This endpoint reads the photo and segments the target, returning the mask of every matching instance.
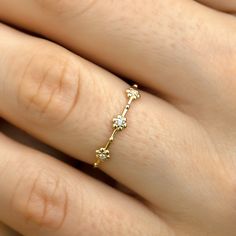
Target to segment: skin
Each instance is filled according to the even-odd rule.
[[[0,210],[0,221],[25,236],[99,235],[218,236],[234,236],[236,232],[235,218],[236,128],[235,62],[236,20],[234,16],[235,1],[198,1],[183,0],[149,1],[144,5],[142,1],[106,1],[75,1],[22,0],[20,5],[16,0],[2,0],[0,4],[0,20],[44,36],[47,40],[15,30],[0,23],[0,111],[1,117],[49,145],[85,163],[92,164],[94,160],[94,151],[105,143],[111,132],[111,119],[122,110],[127,100],[124,91],[130,86],[120,78],[128,78],[141,85],[141,99],[134,102],[128,114],[128,127],[118,135],[111,148],[112,159],[101,166],[101,170],[127,188],[127,192],[115,188],[55,158],[53,153],[49,154],[29,146],[21,144],[5,134],[0,134]]]

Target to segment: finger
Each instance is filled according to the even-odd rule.
[[[0,182],[1,193],[0,198],[0,219],[23,234],[24,235],[44,236],[85,235],[141,235],[149,234],[154,236],[159,228],[162,235],[168,235],[164,223],[159,222],[157,217],[150,213],[146,208],[136,201],[93,179],[50,157],[32,149],[20,145],[1,135],[0,138],[1,154],[0,171],[1,175]],[[136,227],[129,227],[133,225]]]
[[[17,0],[2,0],[0,4],[0,18],[6,21],[42,34],[47,37],[104,66],[115,72],[130,78],[154,90],[164,93],[169,99],[176,98],[199,102],[199,100],[206,101],[205,90],[209,74],[215,74],[213,69],[222,65],[222,55],[228,51],[229,44],[228,40],[232,38],[235,26],[235,21],[227,16],[208,9],[193,1],[183,0],[147,1],[144,6],[143,1],[79,1],[62,0],[64,1],[40,0],[31,1],[23,0],[19,6]],[[223,40],[214,40],[223,34]]]
[[[103,146],[112,132],[111,121],[114,115],[120,113],[127,101],[124,92],[127,86],[113,75],[75,56],[63,49],[45,41],[30,37],[2,26],[0,37],[2,57],[5,63],[0,63],[0,112],[2,116],[45,142],[78,159],[93,164],[95,157],[95,150]],[[133,104],[128,114],[128,127],[118,135],[110,148],[111,159],[101,166],[102,170],[159,208],[159,212],[183,212],[183,219],[187,215],[192,219],[192,201],[197,193],[198,199],[195,203],[202,213],[207,209],[211,212],[216,212],[214,202],[210,205],[208,200],[203,205],[203,199],[214,199],[217,191],[220,203],[224,187],[218,179],[222,179],[219,172],[221,163],[217,158],[214,147],[203,128],[193,119],[187,117],[165,102],[142,91],[142,97]],[[59,87],[62,94],[54,93],[52,100],[50,98],[55,88]],[[194,215],[194,219],[202,223],[202,214]],[[202,183],[208,186],[209,192],[202,191]],[[210,161],[206,163],[205,157],[210,155]],[[211,179],[208,184],[204,179]],[[35,98],[35,92],[39,90],[38,94]],[[32,96],[36,100],[32,103]],[[219,220],[214,217],[213,221]],[[79,78],[79,88],[77,83]],[[73,110],[69,109],[73,105]]]
[[[30,37],[2,26],[1,31],[1,46],[0,79],[0,111],[1,115],[44,141],[81,160],[92,163],[94,159],[94,151],[106,142],[111,131],[110,122],[115,113],[121,110],[127,101],[123,93],[127,86],[111,74],[93,65],[50,43]],[[101,166],[104,171],[153,203],[166,214],[176,212],[182,213],[182,221],[187,218],[204,225],[209,231],[209,226],[204,223],[201,212],[214,212],[210,222],[221,222],[221,208],[216,208],[214,202],[219,202],[218,207],[225,204],[223,193],[228,192],[224,179],[225,175],[221,171],[221,163],[218,158],[214,145],[204,129],[194,120],[187,117],[165,102],[146,93],[142,92],[142,98],[134,104],[128,115],[128,128],[119,135],[111,148],[112,159]],[[42,88],[31,108],[27,109],[32,97],[40,86],[42,80]],[[51,100],[50,95],[54,92],[54,84],[59,87],[61,92]],[[192,208],[193,200],[195,206],[200,210],[193,216]],[[75,89],[80,92],[77,100],[74,94]],[[74,110],[68,114],[68,108],[73,104]],[[62,69],[65,61],[69,64],[66,70]],[[79,78],[79,90],[77,90],[76,82]],[[48,106],[48,92],[51,102]],[[51,109],[44,110],[45,106]],[[26,82],[23,86],[22,79]],[[63,83],[57,82],[62,79]]]
[[[225,1],[219,0],[197,0],[197,1],[206,5],[213,8],[223,11],[227,12],[231,12],[231,13],[236,11],[236,1],[234,0],[229,0]]]
[[[137,197],[137,194],[134,194],[131,190],[127,191],[123,186],[123,188],[112,178],[105,174],[101,171],[95,172],[91,166],[77,160],[67,155],[52,147],[47,145],[38,139],[28,134],[21,129],[20,129],[5,121],[0,121],[0,129],[5,135],[18,142],[34,149],[35,149],[52,156],[57,159],[62,161],[76,168],[78,168],[85,173],[92,176],[101,181],[123,192],[132,196]]]
[[[76,158],[88,163],[93,163],[95,158],[95,150],[105,145],[112,131],[111,122],[113,117],[121,112],[127,102],[124,92],[127,88],[126,84],[113,75],[92,64],[77,57],[63,49],[45,41],[30,37],[2,26],[0,33],[1,44],[0,48],[4,62],[0,63],[0,112],[3,117],[47,143]],[[143,92],[140,100],[134,101],[127,115],[128,127],[116,136],[115,140],[110,148],[111,160],[101,165],[102,170],[128,187],[154,203],[161,203],[161,207],[168,208],[176,205],[176,190],[167,187],[172,186],[183,185],[182,181],[177,182],[173,169],[173,160],[179,160],[177,171],[182,171],[182,163],[192,155],[192,150],[182,152],[183,144],[192,145],[189,141],[193,139],[205,146],[205,140],[202,142],[202,130],[199,131],[195,121],[190,119],[165,102],[149,94]],[[185,196],[179,187],[179,202]],[[154,178],[159,179],[156,183],[156,188],[151,187]],[[191,130],[191,132],[183,132],[183,130]],[[55,92],[58,87],[59,91]]]
[[[3,236],[20,236],[19,234],[8,227],[0,222],[0,235]]]

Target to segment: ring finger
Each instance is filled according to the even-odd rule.
[[[76,158],[89,163],[93,163],[96,149],[104,146],[112,131],[111,122],[113,117],[121,112],[127,102],[124,92],[127,88],[127,84],[113,75],[89,62],[72,54],[64,49],[46,41],[25,35],[0,24],[0,50],[2,56],[0,62],[0,112],[3,117],[47,143]],[[196,145],[191,140],[198,143],[205,150],[208,145],[204,133],[194,121],[164,101],[145,92],[141,92],[142,96],[140,100],[134,101],[127,115],[127,128],[116,136],[116,139],[110,148],[111,160],[101,165],[103,171],[154,203],[158,202],[163,208],[175,207],[177,199],[180,202],[187,197],[183,190],[186,183],[181,178],[181,173],[185,165],[195,165],[189,156],[199,155],[199,150],[185,148],[185,145]],[[201,165],[201,158],[204,163],[204,154],[203,157],[198,157],[198,164]],[[158,179],[155,183],[153,188],[153,179]],[[171,189],[167,186],[176,186]],[[182,132],[188,130],[192,132]]]

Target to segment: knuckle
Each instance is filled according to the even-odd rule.
[[[93,4],[96,1],[94,0],[82,0],[78,5],[78,1],[74,0],[36,0],[37,4],[42,8],[51,13],[49,14],[55,15],[59,15],[61,16],[66,15],[70,16],[73,15],[73,11],[76,15],[77,14],[79,10],[79,13],[83,13],[89,9]]]
[[[57,230],[62,227],[67,215],[68,201],[68,193],[66,183],[59,177],[52,174],[42,171],[32,175],[34,176],[27,179],[21,179],[22,184],[18,183],[19,188],[13,198],[12,203],[14,210],[21,215],[24,220],[29,224],[33,224],[40,228],[44,228],[53,230]]]
[[[78,65],[74,59],[66,57],[62,57],[49,54],[50,55],[45,54],[41,55],[34,55],[25,67],[25,70],[19,83],[18,96],[18,102],[25,112],[26,116],[36,122],[45,122],[46,124],[50,123],[59,123],[67,117],[76,105],[79,93],[79,88],[80,74]]]

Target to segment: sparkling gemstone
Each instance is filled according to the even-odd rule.
[[[140,98],[140,94],[139,91],[133,88],[130,88],[126,90],[126,91],[128,98],[129,98],[133,97],[131,98],[136,99]]]
[[[100,159],[104,160],[108,158],[107,157],[105,154],[100,154],[99,158],[100,156]]]
[[[124,127],[125,129],[127,125],[126,122],[126,118],[123,116],[122,115],[118,115],[117,117],[113,119],[113,127],[115,128],[119,128],[117,129],[122,130]]]
[[[122,126],[123,122],[123,119],[121,118],[120,117],[117,121],[118,126]]]
[[[96,157],[102,161],[108,160],[110,157],[109,150],[104,148],[100,148],[99,150],[96,150]]]

